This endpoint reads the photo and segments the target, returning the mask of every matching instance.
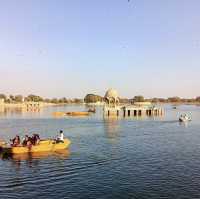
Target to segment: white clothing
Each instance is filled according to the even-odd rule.
[[[58,140],[64,141],[64,134],[62,133],[60,133],[60,137],[59,135]]]

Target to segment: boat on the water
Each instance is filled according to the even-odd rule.
[[[66,116],[66,113],[64,112],[54,112],[52,113],[54,117],[59,117]]]
[[[83,112],[67,112],[66,115],[71,116],[86,116],[90,115],[90,113],[88,112],[81,111]]]
[[[95,108],[91,108],[87,111],[91,113],[96,113],[96,109]]]
[[[187,122],[192,120],[191,117],[186,114],[184,114],[180,116],[179,119],[180,122]]]
[[[82,112],[55,112],[52,114],[56,117],[71,116],[89,116],[90,114],[90,112],[86,111],[88,112],[84,111],[80,111]]]
[[[62,142],[58,142],[54,140],[50,139],[48,140],[42,140],[38,143],[40,144],[29,146],[18,146],[14,147],[10,146],[7,144],[2,142],[0,147],[0,151],[3,153],[14,154],[31,153],[42,152],[53,152],[66,149],[69,147],[70,143],[71,143],[69,139],[64,139],[64,141]]]

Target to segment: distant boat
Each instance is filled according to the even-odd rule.
[[[88,112],[95,113],[96,113],[96,109],[94,108],[90,108],[88,111]]]
[[[71,116],[88,116],[91,114],[88,112],[67,112],[66,115]]]
[[[90,114],[90,112],[80,111],[82,112],[53,112],[53,116],[57,117],[72,116],[89,116]]]
[[[187,122],[192,120],[191,117],[186,114],[184,114],[180,116],[179,119],[180,122]]]

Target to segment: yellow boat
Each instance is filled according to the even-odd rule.
[[[53,114],[52,112],[53,116],[57,117],[61,117],[66,115],[66,113],[64,112],[53,112]]]
[[[88,116],[91,114],[88,112],[67,112],[66,115],[73,116]]]
[[[61,150],[66,149],[69,147],[70,143],[71,143],[69,139],[64,139],[64,142],[60,142],[58,143],[54,140],[42,140],[36,145],[32,145],[31,147],[23,146],[12,147],[5,145],[1,145],[1,148],[3,153],[16,154],[29,153],[46,152],[53,152]]]
[[[90,112],[80,111],[82,112],[54,112],[52,113],[54,117],[58,117],[69,116],[89,116],[90,114]]]

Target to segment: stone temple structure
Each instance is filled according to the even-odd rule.
[[[117,90],[113,89],[109,89],[106,93],[104,98],[107,105],[111,106],[115,106],[119,104],[119,96]]]
[[[104,114],[104,116],[115,116],[119,117],[144,116],[144,115],[149,116],[158,116],[163,115],[164,110],[163,109],[163,108],[155,106],[155,105],[150,102],[134,102],[134,104],[129,104],[123,105],[125,104],[120,104],[120,99],[117,90],[113,89],[109,89],[106,93],[104,98],[105,102],[104,109],[103,108]]]

